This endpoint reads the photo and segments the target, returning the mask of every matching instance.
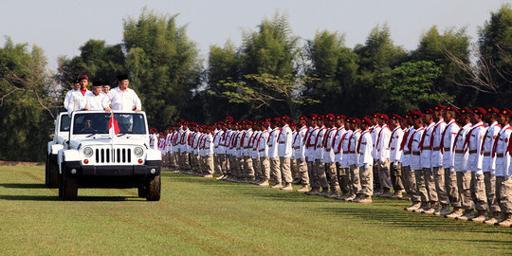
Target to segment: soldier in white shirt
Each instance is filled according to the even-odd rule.
[[[258,139],[257,144],[257,149],[259,154],[261,165],[261,173],[260,182],[257,184],[260,186],[269,187],[270,172],[270,168],[269,147],[268,143],[271,130],[269,125],[271,124],[270,119],[267,119],[262,122],[260,127],[261,131],[261,135]]]
[[[280,176],[281,171],[280,166],[280,161],[279,154],[278,150],[279,144],[278,138],[281,131],[280,126],[279,128],[281,122],[279,118],[274,118],[272,125],[272,129],[269,134],[268,143],[269,150],[270,168],[271,173],[270,175],[272,183],[272,188],[280,189],[283,187],[280,180],[278,179],[278,175]]]
[[[345,152],[347,151],[348,141],[351,134],[351,131],[348,130],[350,125],[348,120],[346,116],[340,114],[336,116],[336,125],[339,127],[335,135],[335,139],[333,141],[332,147],[334,151],[337,170],[338,182],[340,187],[341,193],[336,199],[340,200],[344,200],[351,190],[350,175],[348,160],[348,152],[345,156]]]
[[[510,120],[512,117],[512,111],[508,109],[501,109],[499,117],[502,128],[499,132],[494,145],[492,154],[495,158],[496,193],[500,206],[501,216],[496,218],[495,222],[500,226],[507,227],[511,227],[512,223],[512,166],[511,162],[512,152],[512,128],[510,125]],[[489,224],[493,224],[491,219],[485,222]]]
[[[380,114],[378,117],[379,127],[380,125],[380,130],[377,134],[376,139],[374,143],[375,146],[374,151],[375,152],[374,156],[376,161],[378,174],[374,176],[378,178],[379,190],[383,192],[382,196],[387,197],[391,197],[393,196],[390,191],[392,186],[390,175],[390,153],[389,144],[391,137],[391,131],[388,125],[389,117],[385,114]]]
[[[472,195],[474,200],[476,212],[472,215],[468,215],[468,220],[482,223],[487,217],[488,208],[486,195],[485,194],[485,187],[483,169],[483,157],[482,146],[484,137],[487,129],[482,120],[487,113],[485,108],[478,107],[473,109],[473,122],[474,124],[468,134],[466,143],[468,147],[469,154],[468,163],[468,168],[471,172],[472,176]]]
[[[310,181],[311,190],[305,193],[307,195],[318,195],[320,192],[320,185],[318,180],[315,161],[316,159],[316,139],[318,135],[320,129],[318,126],[318,122],[319,116],[313,113],[310,117],[310,125],[306,133],[305,142],[305,157],[306,157],[308,173]]]
[[[349,173],[350,179],[349,186],[350,188],[347,194],[343,199],[344,201],[351,202],[356,198],[357,194],[361,189],[360,174],[360,169],[358,164],[359,160],[359,155],[356,151],[357,145],[362,132],[360,128],[361,121],[357,118],[350,118],[350,131],[346,133],[348,137],[347,139],[346,150],[343,156],[347,159],[347,163],[349,166]],[[346,146],[341,146],[344,148]]]
[[[501,126],[498,122],[498,117],[500,110],[494,107],[490,107],[486,110],[488,111],[488,115],[486,116],[486,120],[489,125],[487,130],[484,136],[482,147],[483,161],[483,167],[485,188],[490,218],[497,217],[500,210],[499,208],[499,204],[496,199],[496,195],[495,191],[496,187],[495,178],[494,163],[492,155],[492,148],[494,144],[496,138],[498,134],[501,129]]]
[[[92,88],[92,92],[86,94],[86,105],[84,109],[87,110],[93,111],[98,110],[111,111],[110,106],[110,101],[108,97],[103,93],[102,92],[102,83],[99,81],[95,82],[94,81]]]
[[[421,162],[421,140],[424,136],[425,130],[423,119],[423,114],[419,110],[411,111],[411,122],[414,126],[410,133],[408,142],[404,147],[404,154],[409,153],[410,155],[409,160],[410,168],[410,172],[407,178],[408,184],[410,191],[411,206],[406,208],[407,211],[416,212],[421,212],[429,208],[428,202],[428,198],[425,185],[425,181],[423,177],[423,170]]]
[[[434,175],[432,168],[432,164],[431,160],[432,150],[431,144],[432,140],[432,135],[434,131],[435,126],[434,117],[434,113],[432,109],[427,109],[424,114],[424,119],[426,126],[425,131],[422,138],[420,142],[421,153],[420,154],[421,162],[421,166],[423,169],[421,178],[417,176],[417,180],[424,181],[426,191],[420,190],[420,193],[426,193],[422,195],[422,201],[425,197],[428,201],[427,209],[423,208],[423,213],[430,214],[434,214],[438,208],[438,199]]]
[[[460,211],[461,207],[458,190],[457,181],[457,177],[455,169],[454,160],[454,154],[455,138],[460,129],[458,124],[455,119],[456,115],[456,108],[449,106],[444,109],[443,113],[445,122],[447,122],[446,126],[441,137],[440,147],[442,151],[443,159],[443,165],[445,173],[445,185],[449,202],[453,209],[449,214],[443,214],[444,212],[440,215],[447,217],[446,216],[455,212]]]
[[[330,193],[325,197],[332,198],[336,198],[341,196],[339,182],[336,165],[335,155],[334,151],[333,142],[335,142],[335,137],[338,131],[335,121],[335,116],[332,114],[327,114],[326,117],[326,122],[327,130],[323,138],[322,147],[324,151],[322,162],[326,167],[328,177]]]
[[[439,216],[441,215],[444,216],[450,213],[448,193],[447,194],[445,175],[445,170],[443,166],[443,153],[441,149],[441,145],[442,136],[446,127],[446,123],[443,116],[443,111],[445,107],[441,105],[438,105],[433,108],[434,116],[436,120],[436,123],[434,127],[430,138],[431,158],[431,169],[434,177],[435,185],[435,189],[437,193],[439,205],[435,208],[434,215]]]
[[[459,197],[458,202],[451,204],[455,204],[454,209],[450,214],[445,217],[466,220],[472,214],[474,207],[471,192],[471,172],[468,168],[468,163],[469,153],[467,148],[466,139],[468,134],[472,127],[470,114],[470,110],[466,109],[460,109],[459,114],[458,123],[461,128],[455,137],[453,149],[454,166],[457,177],[457,185],[459,193]]]
[[[293,191],[292,183],[293,181],[291,170],[291,159],[293,151],[292,143],[293,141],[293,137],[292,130],[289,125],[291,119],[287,116],[283,116],[280,118],[282,127],[278,137],[278,153],[280,160],[280,167],[281,173],[277,177],[281,178],[283,186],[282,190],[287,191]]]
[[[369,128],[371,124],[371,120],[366,116],[361,122],[362,130],[361,136],[357,143],[356,149],[356,153],[359,155],[358,164],[360,170],[361,190],[359,191],[357,196],[354,200],[354,202],[361,203],[372,203],[373,189],[373,176],[372,172],[373,170],[372,166],[374,161],[372,154],[373,148],[372,137]]]
[[[129,84],[128,75],[119,75],[118,78],[118,87],[111,90],[111,106],[112,110],[127,111],[141,111],[142,109],[140,100],[135,91],[130,88],[128,88]]]
[[[250,143],[254,134],[252,127],[252,121],[246,120],[243,124],[245,129],[242,135],[240,146],[244,165],[243,172],[244,170],[242,179],[246,182],[254,182],[255,178],[255,173],[253,165],[253,161],[251,155],[252,150],[252,146]]]
[[[261,181],[262,173],[261,164],[261,160],[260,155],[258,149],[258,145],[257,143],[262,133],[261,128],[261,126],[258,121],[253,121],[252,127],[253,129],[253,135],[249,142],[249,149],[253,164],[254,174],[254,184],[259,184]]]
[[[389,143],[387,146],[389,149],[390,173],[391,183],[393,187],[394,192],[393,197],[399,199],[403,198],[404,186],[402,182],[402,168],[401,157],[402,153],[401,144],[403,140],[404,134],[401,123],[403,118],[400,115],[394,114],[391,117],[390,127],[391,131]]]
[[[319,195],[325,196],[329,196],[329,186],[327,181],[326,172],[326,166],[323,160],[324,155],[325,151],[323,146],[323,142],[324,138],[327,134],[328,129],[325,127],[324,122],[326,116],[322,116],[322,117],[318,119],[318,124],[320,128],[316,137],[314,145],[315,145],[315,167],[314,169],[316,178],[322,190]]]
[[[89,79],[87,75],[83,75],[78,78],[80,88],[77,90],[72,90],[72,92],[68,95],[66,95],[65,102],[64,106],[68,112],[70,116],[73,111],[85,110],[87,101],[86,97],[90,92],[87,88],[89,81]]]
[[[309,192],[309,177],[307,168],[308,168],[306,160],[305,149],[305,139],[307,135],[308,131],[307,122],[307,117],[303,116],[299,116],[299,125],[300,127],[296,133],[292,143],[294,153],[293,154],[296,161],[296,165],[298,176],[299,184],[303,185],[297,192]]]

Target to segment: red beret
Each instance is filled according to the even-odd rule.
[[[481,115],[482,115],[482,116],[487,114],[487,112],[485,108],[481,107],[475,107],[475,109],[474,107],[472,111],[474,114]]]
[[[458,110],[454,107],[452,106],[448,106],[444,109],[447,111],[456,111]]]
[[[286,115],[284,115],[280,117],[281,119],[281,120],[285,121],[285,122],[290,120],[290,117]]]
[[[342,114],[338,114],[338,116],[337,114],[335,118],[338,120],[345,120],[346,118],[346,116]]]
[[[315,121],[318,120],[319,116],[316,114],[311,114],[310,117],[310,119]]]
[[[421,111],[417,110],[415,112],[414,110],[411,114],[411,117],[414,119],[419,119],[423,117],[424,115]]]
[[[442,105],[436,105],[438,106],[434,106],[433,109],[435,111],[441,111],[445,109],[446,107]]]
[[[352,124],[360,124],[361,122],[362,121],[358,118],[351,118],[350,120]]]
[[[303,120],[307,121],[309,119],[305,116],[299,116],[299,120]]]
[[[497,114],[501,111],[497,108],[495,107],[488,107],[487,110],[488,113],[491,114]]]
[[[392,115],[391,119],[400,121],[401,120],[403,119],[402,116],[401,116],[397,114],[392,114]]]
[[[86,74],[81,74],[83,75],[79,76],[78,81],[85,80],[83,79],[88,80],[89,80],[88,75]]]
[[[325,120],[332,121],[335,119],[335,118],[334,114],[330,113],[324,116]]]
[[[433,109],[428,109],[423,113],[425,114],[432,115],[434,113]]]
[[[376,113],[372,114],[372,117],[375,118],[379,118],[380,113],[379,115],[379,113]]]
[[[386,121],[389,121],[389,116],[386,114],[381,114],[380,113],[379,118]]]
[[[499,112],[500,115],[508,117],[512,117],[512,111],[510,109],[506,108],[505,108],[500,111]]]
[[[361,124],[371,125],[372,123],[371,119],[368,117],[364,117],[363,119],[362,117]]]

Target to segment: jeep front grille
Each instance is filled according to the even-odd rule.
[[[132,152],[131,148],[114,148],[116,149],[108,148],[96,148],[95,151],[95,162],[98,163],[131,163],[132,159]]]

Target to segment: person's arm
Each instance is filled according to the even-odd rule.
[[[134,109],[132,110],[137,111],[141,111],[142,109],[141,105],[141,101],[137,94],[136,94],[134,90],[133,93],[133,101]]]

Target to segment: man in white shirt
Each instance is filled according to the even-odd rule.
[[[110,111],[110,101],[107,95],[103,93],[102,92],[102,83],[99,81],[93,83],[92,89],[91,93],[86,94],[86,103],[85,110],[95,111],[99,110]]]
[[[401,145],[403,140],[404,134],[401,123],[403,118],[400,115],[394,114],[391,117],[391,124],[390,128],[392,129],[388,146],[389,150],[390,170],[391,181],[393,188],[394,192],[393,197],[401,199],[403,196],[404,186],[402,182],[402,167],[401,158],[402,152]]]
[[[359,191],[357,196],[354,200],[354,202],[361,203],[372,203],[373,189],[373,158],[372,154],[373,148],[372,137],[369,128],[371,124],[371,120],[367,117],[364,117],[361,123],[362,125],[362,131],[361,136],[358,141],[356,148],[356,152],[359,156],[358,165],[360,169],[361,185],[361,190]]]
[[[293,138],[292,131],[289,125],[290,119],[288,116],[283,116],[280,118],[282,127],[280,132],[278,136],[278,153],[280,161],[280,168],[281,172],[277,177],[281,179],[283,186],[282,190],[287,191],[293,191],[292,184],[293,180],[291,172],[291,166],[292,146]]]
[[[133,89],[128,88],[129,84],[128,75],[119,75],[118,78],[118,87],[111,90],[111,106],[112,110],[127,111],[141,111],[142,109],[141,105],[141,101]]]
[[[307,117],[301,116],[299,119],[299,125],[300,127],[297,131],[293,140],[294,156],[296,163],[298,175],[299,183],[303,186],[297,192],[305,192],[309,191],[309,178],[305,154],[305,139],[308,131],[307,122]]]
[[[278,179],[281,173],[280,166],[280,160],[278,152],[279,141],[278,140],[279,134],[281,130],[279,126],[280,122],[280,118],[275,118],[272,123],[273,129],[269,132],[268,145],[269,149],[268,154],[269,154],[271,174],[270,176],[272,180],[273,184],[272,183],[272,188],[281,189],[282,187],[281,180]]]
[[[79,82],[79,87],[81,87],[77,90],[73,90],[69,96],[67,95],[65,100],[65,104],[64,106],[68,112],[69,116],[71,113],[75,111],[84,110],[86,106],[86,95],[90,93],[90,92],[87,88],[89,80],[88,76],[84,74],[80,76],[78,80]]]

